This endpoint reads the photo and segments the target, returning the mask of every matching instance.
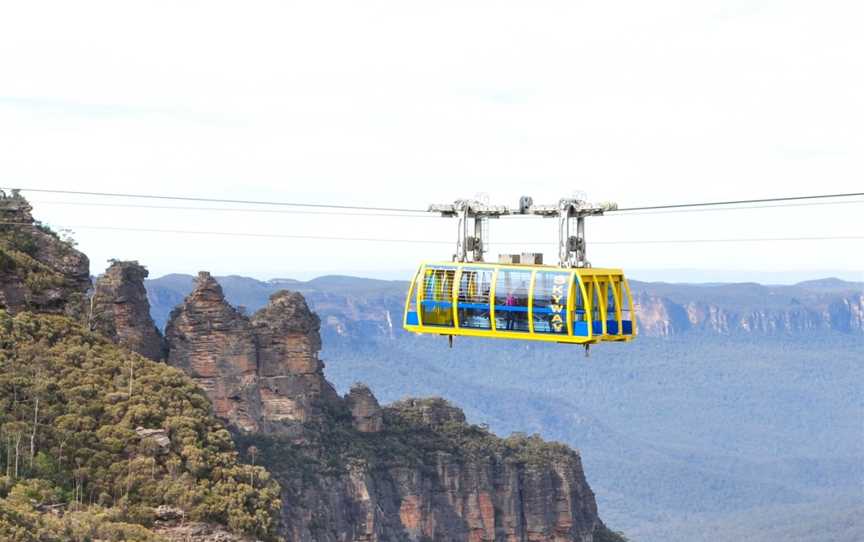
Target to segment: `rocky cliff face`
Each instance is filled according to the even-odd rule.
[[[89,261],[87,257],[57,235],[34,220],[31,213],[32,208],[26,200],[15,192],[10,194],[0,191],[0,307],[12,313],[26,311],[68,315],[80,318],[84,313],[86,293],[90,286]]]
[[[828,291],[802,285],[773,287],[752,284],[705,286],[639,284],[635,286],[635,303],[640,332],[646,335],[666,337],[686,333],[700,333],[712,335],[752,334],[759,335],[787,335],[826,332],[835,332],[864,335],[864,291],[853,283],[843,283],[842,287]]]
[[[377,400],[372,393],[368,386],[359,383],[354,385],[345,397],[346,405],[350,411],[355,429],[364,433],[376,433],[382,431],[384,427],[382,410]]]
[[[321,420],[327,404],[338,402],[339,398],[334,389],[325,379],[323,373],[324,366],[318,357],[321,346],[319,331],[320,322],[317,316],[311,312],[302,295],[293,292],[279,291],[271,296],[268,305],[254,314],[251,319],[257,347],[257,359],[263,417],[269,423],[270,431],[280,431],[297,425]]]
[[[169,349],[168,363],[188,373],[208,394],[213,402],[216,414],[244,432],[267,431],[288,433],[299,437],[304,423],[321,417],[321,401],[336,400],[338,395],[323,377],[323,365],[317,357],[320,346],[317,317],[310,312],[301,295],[284,292],[274,294],[269,305],[249,318],[226,302],[220,284],[207,273],[202,271],[197,278],[194,290],[172,313],[166,329],[166,337]]]
[[[200,273],[192,292],[172,314],[166,329],[170,364],[183,369],[208,393],[216,413],[236,430],[239,446],[276,476],[282,487],[284,533],[288,540],[308,542],[418,540],[523,541],[590,541],[601,527],[593,494],[585,481],[578,453],[561,445],[546,443],[537,438],[500,439],[481,428],[467,424],[463,412],[441,400],[407,400],[382,409],[368,387],[357,385],[342,399],[323,377],[323,363],[318,359],[320,322],[300,294],[283,291],[272,295],[268,305],[249,318],[228,304],[218,283],[208,273]]]
[[[251,324],[245,316],[225,302],[221,287],[208,273],[200,273],[195,288],[182,305],[173,311],[166,329],[166,338],[169,348],[168,363],[183,370],[206,391],[213,404],[216,415],[244,431],[258,431],[261,411],[260,399],[257,388],[257,352]]]
[[[157,361],[165,358],[166,346],[162,336],[150,316],[150,306],[144,286],[144,280],[149,272],[136,261],[114,261],[102,276],[98,277],[91,297],[89,315],[90,327],[123,346],[144,356]]]
[[[467,424],[461,411],[441,399],[406,400],[383,409],[383,428],[377,433],[354,432],[335,420],[317,430],[321,440],[309,444],[289,455],[283,443],[269,435],[252,436],[267,464],[282,484],[284,508],[283,521],[289,541],[470,541],[474,542],[571,541],[590,542],[603,526],[598,517],[593,493],[585,480],[578,453],[562,445],[546,443],[536,437],[499,438],[478,427]]]

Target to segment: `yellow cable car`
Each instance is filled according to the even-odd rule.
[[[403,321],[404,329],[417,333],[449,336],[451,344],[453,335],[582,344],[587,351],[591,344],[608,341],[627,342],[636,336],[633,300],[628,282],[620,269],[593,268],[586,258],[584,219],[615,208],[614,204],[592,206],[577,198],[561,199],[557,205],[535,205],[530,197],[521,197],[518,209],[490,205],[474,200],[458,200],[452,204],[430,206],[429,211],[459,219],[456,251],[451,262],[431,262],[422,264],[411,283],[406,299]],[[502,255],[501,263],[484,263],[486,229],[489,219],[518,214],[558,218],[558,266],[542,265],[542,254]],[[576,235],[570,235],[575,222]]]
[[[440,262],[422,264],[411,284],[406,301],[403,324],[406,330],[418,333],[543,341],[582,344],[592,344],[604,341],[631,341],[636,333],[632,297],[628,283],[620,269],[572,268],[538,265]]]

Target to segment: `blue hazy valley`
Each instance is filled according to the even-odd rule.
[[[793,286],[771,287],[749,283],[711,285],[634,283],[634,295],[647,313],[643,336],[633,343],[601,345],[587,359],[579,348],[464,339],[449,350],[444,339],[406,334],[399,325],[406,282],[327,276],[307,282],[288,280],[260,281],[242,277],[219,277],[228,300],[253,312],[265,304],[270,294],[282,288],[301,291],[321,318],[327,376],[342,393],[358,380],[369,384],[383,403],[409,396],[442,396],[463,407],[471,423],[486,424],[497,434],[534,433],[578,447],[604,519],[636,541],[696,540],[859,540],[864,538],[864,405],[862,356],[864,340],[860,317],[861,284],[832,279],[803,282]],[[155,322],[162,326],[171,310],[192,288],[192,276],[171,275],[146,282]]]

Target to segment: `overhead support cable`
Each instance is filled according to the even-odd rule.
[[[59,228],[63,230],[85,230],[198,235],[261,238],[268,238],[356,242],[425,244],[452,244],[452,241],[438,240],[361,237],[324,236],[266,233],[169,229],[82,225],[72,225]],[[622,240],[594,241],[594,244],[615,245],[627,244],[631,245],[650,244],[691,244],[714,243],[763,242],[774,242],[848,240],[864,240],[864,235],[848,235],[846,236],[819,236],[744,238],[695,239],[637,240]],[[507,241],[494,244],[510,246],[554,244],[547,241]],[[0,225],[11,225],[37,227],[41,224],[0,221]]]
[[[277,201],[226,199],[188,196],[174,196],[143,194],[81,191],[48,189],[16,188],[9,188],[25,192],[46,193],[102,197],[161,200],[219,203],[254,205],[283,206],[305,208],[312,208],[393,212],[418,213],[427,213],[425,209],[415,209],[384,207],[351,205]]]
[[[661,205],[621,208],[605,211],[608,213],[618,212],[641,211],[703,207],[750,204],[777,202],[809,200],[820,199],[836,198],[859,197],[864,196],[864,192],[858,193],[822,194],[816,195],[766,198],[745,200],[738,200],[707,202],[686,203],[680,204],[667,204]]]
[[[41,206],[67,206],[113,208],[175,211],[191,211],[286,215],[321,216],[332,216],[332,212],[324,210],[282,209],[269,209],[253,207],[240,208],[236,207],[216,207],[173,205],[157,205],[122,203],[108,203],[102,202],[37,200],[32,202]],[[606,211],[603,216],[616,216],[621,217],[688,213],[741,211],[774,208],[785,208],[827,206],[860,205],[864,204],[864,199],[849,201],[810,201],[806,202],[754,205],[739,207],[730,207],[670,209],[653,211],[632,211],[609,215],[616,211]],[[341,211],[340,216],[364,217],[407,218],[440,218],[440,216],[432,213],[414,214],[398,213]],[[510,214],[501,216],[507,219],[537,219],[537,215]]]
[[[39,205],[51,205],[97,207],[165,210],[230,212],[245,213],[288,214],[309,215],[313,216],[318,215],[332,217],[333,213],[322,210],[318,211],[295,209],[265,209],[252,207],[246,208],[209,207],[156,205],[113,203],[91,202],[51,201],[34,201]],[[339,216],[409,218],[440,218],[430,213],[418,214],[409,214],[374,212],[339,212]]]
[[[826,206],[859,205],[864,204],[864,199],[860,200],[844,201],[812,201],[797,203],[785,203],[731,207],[722,206],[711,208],[705,207],[677,209],[679,208],[651,211],[630,211],[617,214],[607,215],[620,217],[635,216],[644,216],[687,213],[714,212],[724,212],[754,210],[774,208],[781,209],[786,208],[807,207]],[[615,213],[615,211],[607,211],[607,213]]]
[[[429,213],[428,209],[421,209],[354,205],[298,202],[258,200],[225,199],[191,196],[175,196],[148,194],[123,193],[32,188],[18,188],[25,192],[63,194],[70,195],[172,201],[179,201],[268,206],[346,210],[369,211],[400,213]],[[814,195],[762,198],[758,199],[684,203],[629,207],[605,210],[605,214],[618,213],[627,213],[637,211],[653,211],[675,209],[721,207],[721,206],[787,202],[837,198],[864,197],[864,192],[853,193],[819,194]],[[520,216],[518,215],[502,215],[506,216]]]
[[[864,240],[864,235],[852,235],[848,236],[819,236],[797,237],[776,237],[754,238],[732,238],[710,239],[675,239],[653,240],[640,240],[628,241],[624,240],[608,241],[593,241],[592,244],[620,245],[625,244],[691,244],[714,243],[764,242],[814,241],[841,240]]]

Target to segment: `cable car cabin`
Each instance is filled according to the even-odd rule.
[[[574,268],[534,265],[445,262],[423,264],[415,276],[408,293],[403,321],[405,330],[420,333],[590,344],[605,341],[630,341],[636,334],[632,297],[628,283],[620,269]]]

